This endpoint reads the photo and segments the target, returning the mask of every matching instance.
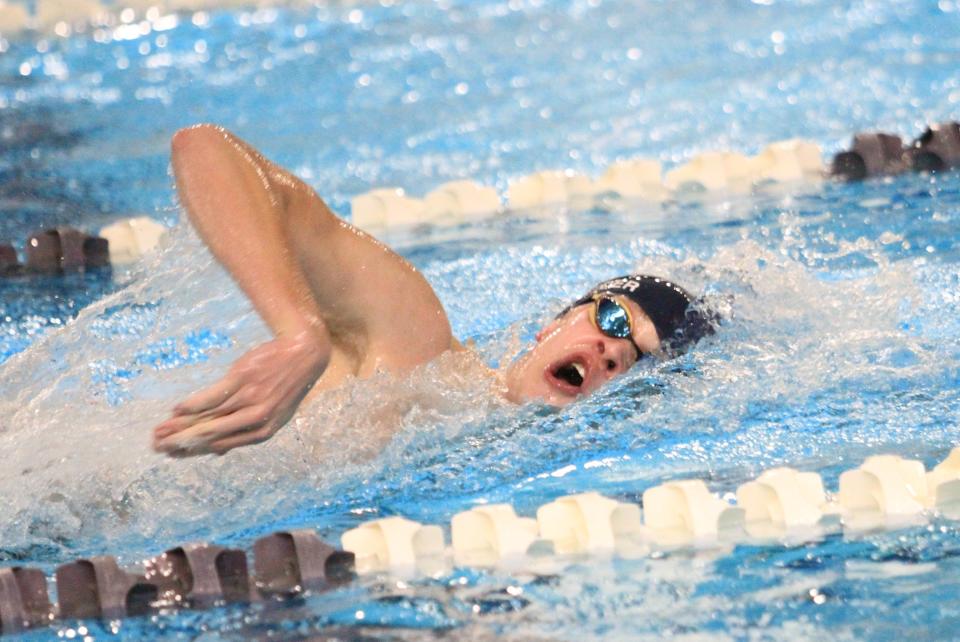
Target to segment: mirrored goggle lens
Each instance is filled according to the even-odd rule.
[[[598,328],[608,336],[616,338],[631,338],[631,332],[630,321],[627,311],[617,301],[607,298],[600,298],[597,303],[597,308],[596,319]]]

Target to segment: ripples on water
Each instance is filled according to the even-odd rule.
[[[386,378],[354,383],[313,403],[268,444],[202,460],[165,461],[147,449],[149,428],[183,395],[217,376],[244,348],[268,336],[261,322],[190,231],[181,224],[159,254],[134,270],[49,284],[19,281],[2,284],[3,356],[12,355],[0,369],[2,556],[49,569],[67,559],[111,549],[130,562],[180,541],[207,538],[238,545],[277,527],[313,526],[332,539],[361,520],[394,513],[440,524],[477,501],[509,501],[526,514],[557,495],[588,489],[631,500],[662,479],[697,475],[723,493],[774,464],[818,470],[833,488],[839,472],[873,453],[894,452],[934,463],[957,443],[960,178],[952,175],[762,191],[748,198],[710,197],[656,207],[632,202],[582,214],[555,210],[457,228],[396,232],[388,238],[434,282],[458,336],[475,340],[486,363],[506,362],[562,305],[602,278],[635,269],[667,274],[708,297],[726,314],[722,331],[678,361],[644,364],[594,397],[562,410],[506,406],[491,393],[476,364],[458,357],[441,358],[402,382]],[[540,168],[566,166],[594,172],[619,155],[647,154],[673,163],[699,150],[725,146],[751,153],[770,140],[799,134],[834,149],[857,127],[880,126],[908,135],[926,121],[958,116],[956,5],[912,2],[836,6],[822,2],[761,6],[598,2],[541,4],[483,2],[443,7],[415,3],[297,12],[226,12],[132,41],[97,43],[97,36],[36,43],[12,43],[0,61],[0,113],[26,121],[55,106],[58,124],[0,155],[0,235],[12,239],[73,213],[90,227],[129,212],[148,211],[174,222],[165,141],[174,128],[200,119],[223,122],[302,175],[341,210],[349,196],[376,184],[400,184],[420,191],[453,176],[471,176],[504,187],[508,178]],[[408,585],[374,579],[296,604],[178,615],[123,625],[128,637],[192,637],[202,630],[295,638],[325,626],[387,625],[398,640],[453,626],[462,637],[626,638],[695,635],[833,637],[947,636],[956,598],[957,523],[937,521],[928,527],[790,548],[751,548],[628,562],[585,559],[555,576],[468,572]],[[66,77],[42,73],[48,54],[70,70]],[[396,436],[381,428],[400,416]]]

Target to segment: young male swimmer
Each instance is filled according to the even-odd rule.
[[[172,417],[154,428],[154,449],[174,455],[221,454],[236,447],[263,442],[289,421],[308,393],[335,388],[351,376],[367,377],[381,370],[403,374],[449,350],[465,350],[452,334],[445,312],[431,286],[414,267],[380,242],[335,216],[311,188],[223,128],[200,125],[177,132],[172,139],[172,162],[179,196],[188,216],[217,259],[228,269],[275,335],[274,339],[251,349],[234,363],[224,378],[176,405]],[[678,350],[713,331],[709,317],[694,306],[685,290],[670,282],[653,276],[629,275],[599,284],[540,331],[530,351],[495,375],[507,399],[519,403],[535,399],[559,407],[591,392],[632,367],[642,357]]]

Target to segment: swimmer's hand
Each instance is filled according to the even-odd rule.
[[[300,403],[326,368],[331,352],[329,340],[309,330],[291,337],[279,337],[252,349],[235,362],[226,376],[215,384],[194,394],[175,407],[172,417],[154,428],[153,449],[173,456],[186,456],[212,453],[222,454],[233,448],[266,441],[291,419]]]

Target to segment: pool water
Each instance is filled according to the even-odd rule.
[[[477,503],[510,501],[525,516],[557,496],[591,489],[629,502],[664,480],[698,476],[723,495],[772,466],[818,471],[832,490],[840,473],[872,454],[894,453],[935,464],[960,442],[960,176],[956,174],[770,187],[748,196],[708,194],[659,205],[613,201],[586,213],[555,207],[454,227],[395,230],[383,237],[422,270],[446,305],[457,336],[475,341],[485,363],[505,363],[569,300],[600,279],[635,269],[671,276],[724,310],[723,330],[677,361],[644,364],[594,396],[559,411],[500,402],[470,361],[447,355],[408,378],[356,382],[318,399],[268,443],[215,458],[168,461],[149,451],[149,431],[179,398],[217,377],[234,358],[269,334],[238,290],[180,219],[168,170],[168,139],[178,127],[205,120],[225,125],[304,178],[345,217],[350,197],[374,187],[399,184],[415,195],[452,178],[469,177],[505,191],[510,180],[539,169],[568,167],[596,175],[617,158],[645,156],[673,167],[701,150],[728,149],[753,154],[772,141],[799,135],[837,152],[855,131],[878,128],[912,139],[926,123],[960,118],[960,2],[677,2],[476,0],[202,12],[148,25],[147,34],[106,28],[67,38],[0,39],[0,239],[20,243],[36,227],[69,223],[93,229],[123,216],[146,213],[175,228],[161,251],[135,267],[66,278],[0,280],[0,498],[0,561],[46,569],[78,557],[111,552],[130,565],[176,544],[205,539],[242,547],[276,528],[313,527],[331,541],[364,520],[395,514],[438,525]],[[458,569],[440,578],[363,578],[342,589],[290,602],[169,614],[117,623],[67,622],[25,636],[143,639],[433,639],[854,639],[952,638],[960,621],[960,523],[935,516],[922,526],[802,544],[672,553],[642,560],[578,557],[550,572]]]

